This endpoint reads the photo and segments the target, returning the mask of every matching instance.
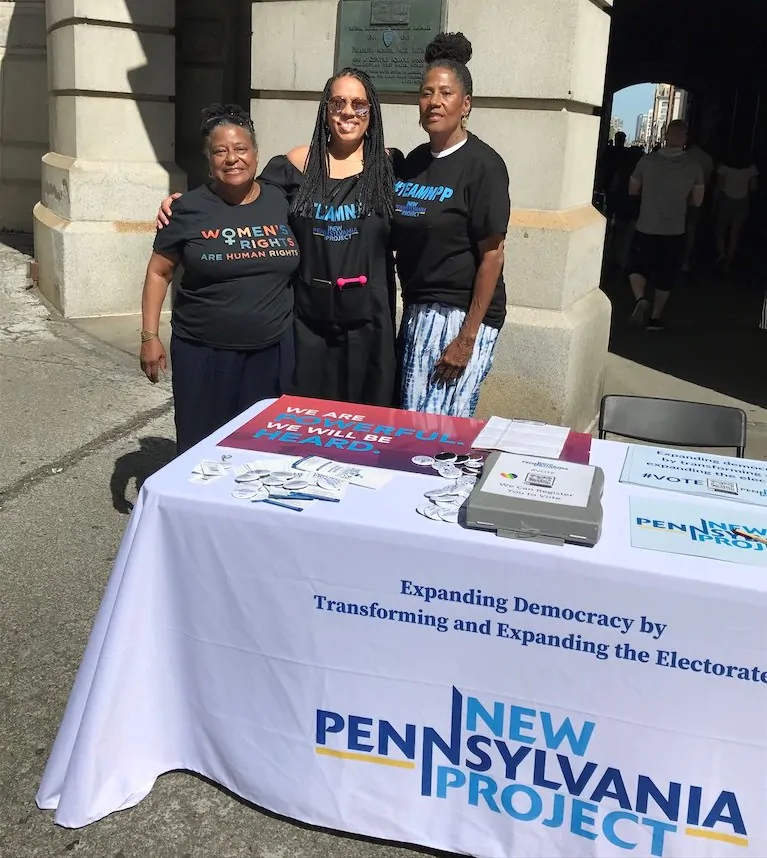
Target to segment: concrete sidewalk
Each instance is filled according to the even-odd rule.
[[[2,385],[2,426],[4,466],[0,475],[0,493],[15,492],[22,486],[69,462],[73,455],[81,456],[161,414],[169,413],[172,405],[169,384],[142,384],[134,356],[100,339],[91,337],[47,309],[35,292],[27,288],[27,249],[19,238],[18,247],[0,246],[0,377]]]

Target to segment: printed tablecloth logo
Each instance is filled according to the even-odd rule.
[[[425,798],[449,801],[459,799],[478,812],[506,815],[514,821],[569,831],[571,835],[591,841],[605,840],[616,849],[663,857],[672,838],[683,836],[748,847],[748,833],[736,793],[727,789],[713,790],[686,783],[681,776],[669,781],[621,770],[620,766],[589,758],[590,745],[598,728],[597,723],[498,701],[485,702],[452,689],[448,736],[429,726],[418,727],[415,723],[397,724],[367,715],[342,713],[321,709],[316,711],[315,748],[317,755],[420,772],[420,783],[413,787]]]

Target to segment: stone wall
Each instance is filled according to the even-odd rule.
[[[470,129],[500,152],[509,166],[513,211],[507,243],[508,319],[499,341],[495,368],[483,391],[480,412],[536,418],[583,428],[589,425],[598,411],[609,328],[610,304],[598,288],[605,226],[603,218],[591,204],[609,33],[608,0],[448,0],[448,31],[461,30],[473,41],[475,96]],[[271,0],[253,3],[253,98],[251,108],[260,137],[262,160],[309,139],[315,120],[319,93],[333,70],[337,0]],[[382,96],[388,143],[406,151],[426,139],[417,123],[415,96]]]
[[[184,187],[184,179],[175,164],[175,71],[175,0],[47,0],[50,128],[50,150],[43,158],[42,200],[34,209],[35,254],[39,265],[39,285],[43,294],[69,318],[138,313],[145,269],[151,250],[157,204],[172,188]]]
[[[18,0],[14,2],[0,1],[0,229],[32,231],[32,208],[40,198],[41,159],[48,147],[48,126],[45,9],[45,0]]]

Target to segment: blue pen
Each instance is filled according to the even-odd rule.
[[[340,498],[327,496],[296,491],[297,492],[287,492],[279,494],[274,494],[273,497],[280,498],[286,500],[316,500],[332,502],[340,502]]]
[[[298,492],[290,494],[290,499],[315,500],[338,503],[340,502],[340,498],[315,494]]]
[[[267,498],[261,499],[254,499],[250,502],[257,503],[264,503],[284,508],[291,510],[300,512],[304,511],[303,508],[297,507],[293,505],[276,500],[271,499]]]

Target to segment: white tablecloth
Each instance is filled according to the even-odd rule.
[[[401,473],[379,491],[352,486],[341,504],[320,503],[301,513],[233,499],[231,478],[203,486],[189,483],[190,470],[203,456],[221,457],[214,444],[258,410],[258,406],[147,480],[132,515],[38,794],[38,802],[63,826],[80,827],[142,801],[160,774],[181,768],[198,772],[262,807],[309,823],[488,858],[516,856],[767,856],[765,716],[767,653],[765,570],[630,548],[628,496],[654,492],[617,483],[626,448],[623,444],[595,442],[591,459],[607,473],[602,541],[593,549],[521,543],[428,520],[414,512],[425,491],[442,479]],[[756,681],[714,675],[681,659],[748,667]],[[251,452],[231,450],[235,465],[258,457]]]

